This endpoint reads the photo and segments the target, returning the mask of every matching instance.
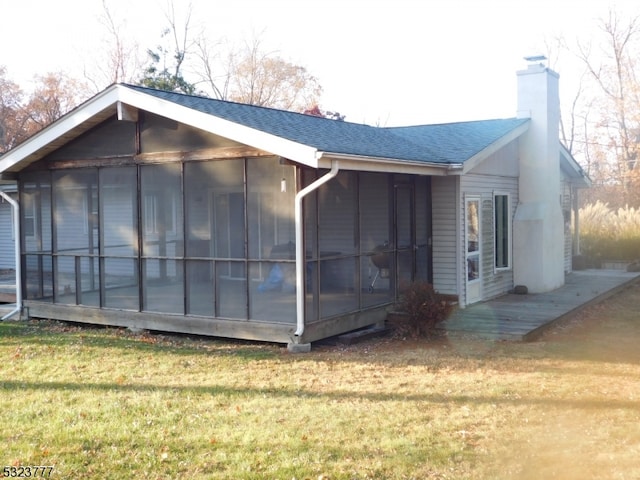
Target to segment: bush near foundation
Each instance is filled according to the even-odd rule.
[[[616,211],[609,208],[608,204],[598,201],[580,209],[579,213],[581,253],[587,257],[590,266],[599,266],[604,261],[635,261],[640,259],[640,210],[630,207],[620,208]]]
[[[402,336],[409,336],[413,338],[432,336],[437,325],[447,319],[452,312],[453,306],[449,299],[435,291],[432,284],[425,282],[417,281],[410,284],[403,292],[397,305],[398,311],[404,314],[395,318],[392,325],[397,335]]]

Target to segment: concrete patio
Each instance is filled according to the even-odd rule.
[[[598,302],[628,287],[635,282],[640,281],[640,273],[621,270],[588,269],[568,274],[565,279],[565,285],[558,289],[547,293],[519,295],[509,294],[456,311],[453,316],[446,321],[443,326],[449,336],[462,335],[486,339],[522,341],[532,341],[540,337],[545,330],[569,318],[581,309]]]

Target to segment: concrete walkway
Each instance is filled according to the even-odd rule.
[[[443,327],[449,336],[466,335],[479,338],[501,340],[532,341],[539,337],[545,330],[569,317],[586,306],[601,301],[640,280],[640,273],[633,273],[620,270],[592,270],[574,271],[565,278],[565,286],[548,293],[519,295],[509,294],[456,311],[453,316],[445,322]]]

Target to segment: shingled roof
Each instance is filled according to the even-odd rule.
[[[414,169],[416,173],[431,174],[452,170],[464,173],[493,152],[516,138],[526,130],[528,119],[515,118],[404,127],[378,127],[329,119],[293,112],[159,90],[127,84],[114,84],[0,157],[0,172],[16,172],[52,152],[113,115],[121,115],[128,106],[171,118],[250,146],[315,168],[330,167],[332,159],[340,158],[342,168],[380,170],[388,168]]]
[[[461,164],[529,120],[514,118],[404,127],[375,127],[367,125],[329,119],[287,111],[151,89],[127,84],[127,87],[180,105],[289,140],[315,148],[319,151],[340,154],[446,164]]]

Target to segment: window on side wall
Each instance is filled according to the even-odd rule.
[[[511,268],[511,217],[510,198],[508,193],[494,193],[494,264],[495,270],[505,270]]]

